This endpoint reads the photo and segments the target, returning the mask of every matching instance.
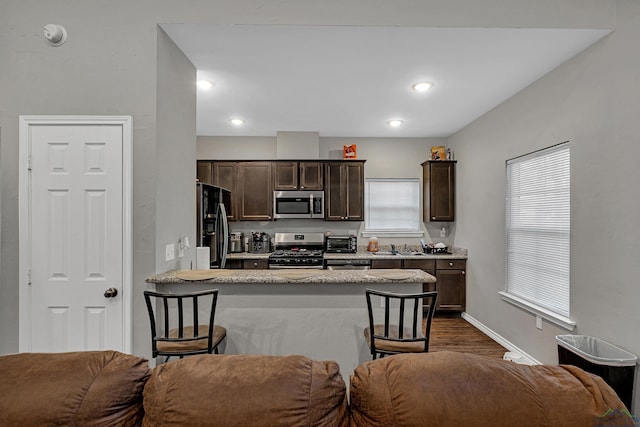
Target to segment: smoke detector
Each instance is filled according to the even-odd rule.
[[[64,27],[60,25],[54,24],[49,24],[44,27],[43,32],[44,36],[48,42],[52,46],[60,46],[65,43],[67,37],[67,33]]]

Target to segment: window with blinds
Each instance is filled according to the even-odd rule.
[[[568,321],[570,310],[570,152],[568,143],[564,143],[507,161],[506,170],[506,293],[533,307],[538,314],[549,312],[564,317]]]
[[[401,236],[414,235],[422,235],[420,227],[420,188],[418,179],[370,179],[365,180],[365,226],[364,235],[372,234],[381,235],[397,235]]]

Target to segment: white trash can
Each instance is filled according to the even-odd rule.
[[[633,393],[633,387],[635,368],[637,361],[637,356],[598,338],[582,335],[557,335],[556,339],[558,346],[558,356],[560,364],[567,364],[576,366],[590,373],[600,376],[618,395],[627,408],[631,408]]]

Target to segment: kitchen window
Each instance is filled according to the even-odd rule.
[[[365,228],[362,236],[384,236],[419,237],[423,235],[420,224],[420,186],[419,179],[402,179],[390,178],[378,179],[370,178],[365,180]]]
[[[568,142],[509,160],[506,164],[506,292],[500,292],[504,300],[568,329],[572,330],[576,326],[570,317],[570,151]]]

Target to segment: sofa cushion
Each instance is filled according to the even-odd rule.
[[[150,373],[146,359],[113,351],[97,351],[93,352],[50,353],[28,353],[0,356],[0,425],[49,426],[140,426],[143,415],[142,392]]]
[[[143,426],[193,426],[197,425],[252,426],[340,426],[349,424],[345,384],[339,372],[339,366],[333,361],[315,361],[303,356],[212,355],[200,355],[165,363],[155,368],[144,390],[145,416]]]
[[[602,379],[571,366],[529,366],[487,357],[451,352],[432,353],[396,355],[364,363],[356,369],[350,379],[351,421],[354,426],[428,426],[449,427],[471,426],[478,427],[549,426],[597,426],[602,416],[627,418],[624,406],[615,393]]]

